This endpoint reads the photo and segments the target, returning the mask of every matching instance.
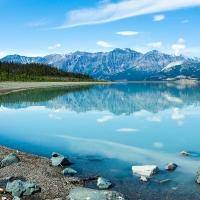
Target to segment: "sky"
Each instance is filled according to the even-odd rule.
[[[137,51],[143,53],[153,50],[157,50],[164,53],[200,57],[200,0],[178,0],[174,1],[164,0],[0,0],[0,58],[8,55],[17,54],[27,56],[43,56],[55,53],[64,54],[77,51],[96,52],[106,52],[111,51],[116,48],[129,48]]]

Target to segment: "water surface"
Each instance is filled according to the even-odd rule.
[[[56,151],[70,157],[75,164],[72,167],[78,171],[77,177],[85,177],[100,175],[109,179],[114,183],[111,189],[123,192],[130,199],[163,199],[167,198],[176,199],[189,199],[200,198],[199,186],[194,181],[196,172],[200,164],[200,151],[199,147],[200,135],[200,86],[196,84],[160,83],[152,83],[144,84],[138,83],[136,84],[120,84],[93,86],[81,86],[41,89],[25,91],[17,93],[0,96],[0,116],[1,128],[0,132],[1,142],[0,144],[23,151],[40,155],[50,157],[52,152]],[[146,184],[140,182],[138,177],[132,174],[131,169],[131,165],[145,165],[153,164],[159,166],[160,172]],[[175,162],[178,166],[177,170],[172,173],[168,173],[164,169],[169,162]],[[157,184],[157,180],[169,179],[173,180],[164,184]],[[191,157],[185,157],[180,154],[181,151],[186,151],[190,153]],[[96,188],[95,183],[89,183],[88,187]]]

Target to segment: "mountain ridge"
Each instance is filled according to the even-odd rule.
[[[144,54],[128,48],[123,49],[117,48],[112,51],[108,52],[97,52],[93,53],[80,51],[77,51],[73,53],[63,54],[52,54],[42,57],[29,57],[17,55],[10,55],[6,56],[0,60],[2,62],[6,61],[10,62],[29,63],[36,63],[47,64],[56,68],[69,72],[77,73],[81,73],[89,75],[96,79],[115,80],[113,81],[124,80],[128,81],[141,80],[178,80],[180,76],[184,77],[190,80],[200,80],[200,58],[194,57],[189,57],[182,55],[178,56],[166,54],[155,50],[150,51]],[[178,71],[176,66],[180,66]]]

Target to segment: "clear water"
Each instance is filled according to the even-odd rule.
[[[55,151],[69,157],[75,163],[72,167],[78,171],[77,177],[91,177],[97,175],[110,179],[113,183],[112,189],[123,192],[130,199],[196,199],[200,198],[199,186],[194,181],[196,172],[200,164],[200,150],[199,146],[200,136],[200,85],[196,84],[161,83],[148,83],[144,84],[139,83],[135,84],[119,84],[95,86],[66,87],[31,90],[8,95],[0,96],[0,139],[0,145],[6,146],[30,153],[51,157],[51,153]],[[139,177],[132,174],[131,169],[131,165],[150,165],[152,164],[157,165],[161,171],[147,183],[149,184],[139,182]],[[169,162],[175,162],[178,166],[177,170],[172,173],[168,173],[164,169]],[[162,180],[165,179],[171,179],[171,181],[163,184],[157,184],[156,180]],[[192,156],[185,157],[180,154],[181,151],[188,151]],[[96,184],[92,182],[86,186],[96,188]]]

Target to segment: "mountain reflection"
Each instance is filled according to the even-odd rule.
[[[51,88],[31,90],[0,96],[0,104],[5,107],[17,109],[32,106],[44,106],[50,109],[65,109],[79,113],[93,110],[102,111],[109,111],[116,115],[128,115],[142,110],[146,110],[154,113],[171,108],[181,108],[185,106],[200,106],[200,101],[199,84],[181,84],[170,82],[172,83],[146,83],[124,84],[117,84],[94,86],[79,86],[67,87]]]

